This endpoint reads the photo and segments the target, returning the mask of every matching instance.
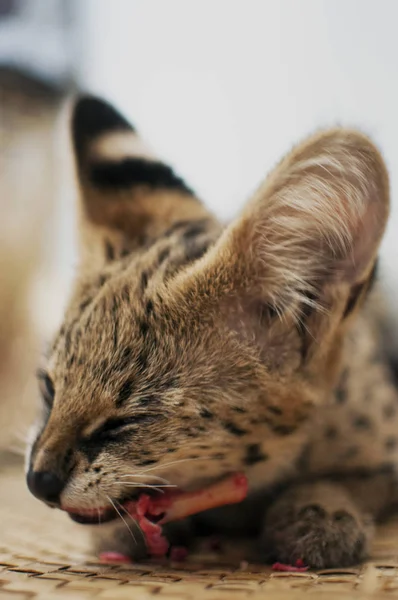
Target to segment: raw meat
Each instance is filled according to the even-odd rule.
[[[276,571],[285,572],[306,572],[309,568],[309,567],[305,565],[302,559],[298,559],[295,564],[296,565],[290,565],[277,562],[272,565],[272,570]]]
[[[137,522],[145,537],[149,554],[160,557],[168,553],[169,545],[162,533],[162,525],[170,522],[179,520],[206,510],[229,504],[241,502],[247,495],[247,480],[244,474],[236,474],[196,492],[181,492],[169,493],[159,497],[152,498],[143,493],[137,502],[128,502],[123,506]]]

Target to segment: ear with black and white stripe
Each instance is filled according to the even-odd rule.
[[[159,160],[142,140],[133,126],[108,102],[92,96],[82,96],[77,101],[73,111],[71,127],[72,139],[81,198],[84,244],[91,246],[99,246],[105,249],[105,258],[109,260],[140,245],[147,239],[160,235],[177,221],[184,219],[204,218],[206,211],[193,192],[170,166]]]

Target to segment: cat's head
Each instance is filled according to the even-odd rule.
[[[223,229],[173,170],[154,158],[126,120],[108,104],[87,96],[76,102],[72,120],[72,135],[80,193],[81,260],[73,291],[63,323],[38,374],[44,403],[28,456],[28,486],[42,500],[66,509],[82,522],[112,515],[109,508],[149,486],[175,485],[190,489],[234,471],[246,470],[251,481],[264,482],[292,462],[300,450],[312,407],[325,399],[336,379],[343,336],[350,318],[365,295],[374,270],[378,248],[388,216],[388,182],[383,160],[371,142],[360,133],[340,128],[315,135],[294,149],[271,173],[236,220]]]

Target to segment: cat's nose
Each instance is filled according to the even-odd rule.
[[[30,491],[34,496],[41,500],[46,502],[59,504],[60,495],[64,487],[64,482],[54,473],[47,471],[37,471],[29,470],[27,477],[27,484]]]

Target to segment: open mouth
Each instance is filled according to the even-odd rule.
[[[119,500],[114,500],[114,506],[109,506],[85,509],[81,508],[77,509],[73,507],[64,506],[60,508],[64,511],[67,512],[68,516],[74,521],[80,524],[93,525],[101,525],[112,521],[123,516],[130,516],[127,507],[138,500],[138,496],[136,495]],[[151,489],[145,490],[144,493],[149,496],[153,496],[155,495]]]
[[[247,479],[243,473],[237,473],[200,490],[189,492],[171,492],[150,494],[142,493],[138,496],[120,501],[116,501],[113,507],[77,510],[71,507],[62,507],[72,519],[78,523],[96,525],[114,520],[119,516],[124,519],[123,512],[128,516],[132,517],[144,536],[148,552],[152,556],[165,556],[169,549],[169,542],[163,534],[162,527],[167,523],[185,518],[212,508],[240,502],[246,498],[248,489]]]
[[[113,520],[119,517],[124,518],[123,514],[132,517],[142,529],[150,530],[171,521],[178,520],[216,507],[240,502],[246,497],[248,489],[247,479],[243,473],[236,473],[206,487],[192,492],[173,491],[160,494],[149,489],[139,495],[114,501],[110,500],[111,506],[85,509],[63,506],[62,509],[68,513],[71,519],[81,524],[99,525]]]
[[[111,507],[109,508],[102,508],[91,510],[79,510],[79,512],[73,512],[73,510],[64,509],[72,520],[80,524],[94,525],[98,525],[112,521],[116,519],[118,515],[115,509]]]

